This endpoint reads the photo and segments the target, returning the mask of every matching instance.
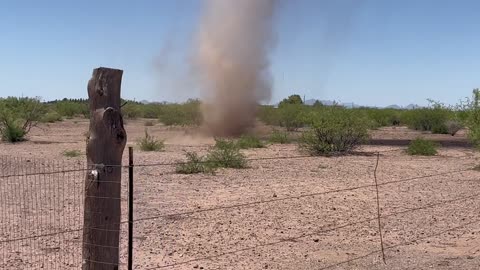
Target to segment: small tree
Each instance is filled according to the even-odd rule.
[[[313,105],[313,107],[323,107],[324,106],[322,102],[318,100],[316,100]]]
[[[0,99],[0,134],[2,140],[10,142],[18,142],[26,140],[26,135],[30,132],[32,128],[36,126],[44,113],[44,107],[39,98],[23,98],[9,97],[5,99]]]
[[[287,98],[283,99],[279,104],[279,108],[280,107],[283,105],[288,104],[303,105],[304,103],[300,95],[296,94],[295,95],[291,95]]]

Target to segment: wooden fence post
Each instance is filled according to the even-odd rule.
[[[117,270],[119,265],[119,247],[121,212],[121,171],[122,157],[127,138],[120,110],[120,98],[122,70],[112,69],[100,67],[94,70],[92,77],[88,83],[88,90],[90,113],[90,125],[86,148],[88,167],[85,183],[84,214],[83,257],[83,270]]]

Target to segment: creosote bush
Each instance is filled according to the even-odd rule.
[[[247,168],[247,161],[245,155],[240,152],[240,150],[235,141],[220,139],[216,139],[216,143],[214,147],[208,153],[206,158],[213,168]]]
[[[265,146],[263,142],[257,137],[253,135],[242,135],[237,141],[237,145],[240,149],[259,148],[264,148]]]
[[[176,172],[180,174],[190,174],[205,173],[209,173],[213,174],[214,173],[216,168],[205,158],[207,157],[200,156],[195,152],[187,152],[185,153],[187,161],[179,163],[176,167]]]
[[[139,146],[142,151],[160,151],[164,150],[165,145],[163,140],[159,140],[149,134],[147,129],[145,129],[145,135],[138,143]]]
[[[40,122],[47,123],[53,123],[57,122],[62,121],[62,116],[56,112],[54,111],[50,111],[52,112],[47,112],[42,118],[41,116]]]
[[[326,156],[349,153],[362,143],[368,139],[368,128],[369,124],[367,118],[352,110],[340,109],[329,109],[310,115],[311,128],[303,133],[299,143],[300,149],[314,156]]]
[[[283,144],[287,144],[290,142],[290,138],[288,137],[288,133],[277,130],[272,130],[274,131],[270,134],[269,141],[271,143]]]
[[[444,108],[437,106],[437,107],[416,109],[404,112],[402,122],[406,124],[409,128],[416,130],[423,131],[430,131],[435,134],[448,134],[448,129],[446,123],[452,115],[453,113]]]
[[[432,156],[437,154],[437,147],[438,145],[434,142],[420,138],[418,138],[412,141],[411,141],[407,149],[407,153],[410,155]]]

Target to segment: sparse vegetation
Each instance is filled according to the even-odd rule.
[[[63,152],[63,155],[67,157],[71,157],[71,158],[80,156],[81,154],[82,153],[78,150],[67,150]]]
[[[437,144],[434,142],[420,138],[418,138],[412,141],[411,141],[407,149],[407,153],[410,155],[432,156],[437,154]]]
[[[159,140],[149,134],[147,129],[145,129],[145,135],[138,143],[139,146],[142,151],[160,151],[164,150],[164,142],[163,140]]]
[[[446,125],[446,122],[454,117],[454,113],[450,110],[438,104],[434,104],[434,105],[428,108],[422,108],[413,110],[405,111],[402,116],[402,122],[406,124],[410,128],[415,130],[424,131],[430,131],[435,134],[449,134],[448,129]]]
[[[1,140],[14,143],[26,140],[26,136],[32,128],[36,126],[44,113],[44,107],[38,98],[20,98],[10,97],[5,99],[0,99],[0,130]]]
[[[207,160],[213,168],[236,168],[238,169],[247,167],[247,161],[245,155],[240,152],[240,150],[235,141],[220,139],[216,139],[216,143],[214,147],[208,153],[206,158]]]
[[[257,137],[253,135],[242,135],[237,141],[237,146],[241,149],[257,148],[261,148],[265,147],[264,143]]]
[[[40,120],[41,122],[46,123],[52,123],[62,121],[62,116],[60,114],[55,111],[49,111],[51,112],[47,112]]]
[[[286,144],[290,142],[290,139],[287,132],[283,132],[278,130],[273,130],[269,138],[269,142],[272,143],[282,144]]]
[[[215,172],[215,168],[211,163],[207,161],[205,157],[201,156],[200,156],[195,152],[187,152],[185,153],[187,161],[179,163],[176,167],[176,172],[180,174],[187,174],[208,173],[213,173]]]
[[[473,92],[473,100],[469,105],[469,114],[466,120],[466,124],[469,129],[469,138],[470,140],[475,146],[480,147],[480,90],[478,89],[474,89]]]
[[[197,100],[189,100],[188,102],[181,104],[168,104],[162,106],[161,111],[159,118],[160,122],[168,126],[175,125],[181,126],[194,125],[200,125],[202,120],[202,116],[200,110],[200,102]]]
[[[368,138],[368,120],[355,112],[351,110],[341,109],[329,109],[313,115],[311,122],[311,128],[303,133],[299,143],[300,149],[309,153],[314,156],[321,155],[325,156],[349,153]]]
[[[278,111],[279,123],[281,127],[285,127],[289,131],[295,131],[305,126],[306,122],[307,107],[305,105],[297,104],[285,104],[277,109]]]
[[[361,113],[365,113],[368,118],[371,122],[371,127],[376,128],[392,126],[399,126],[401,122],[400,119],[403,111],[394,109],[386,109],[366,108],[361,108],[357,109],[352,109]]]

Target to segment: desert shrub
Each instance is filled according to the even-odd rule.
[[[345,154],[355,149],[360,144],[368,139],[368,128],[369,124],[367,118],[355,111],[344,109],[327,109],[319,113],[314,114],[310,116],[311,120],[311,128],[303,133],[300,139],[299,146],[301,150],[305,151],[314,156],[323,155]]]
[[[129,119],[135,119],[143,116],[140,107],[141,105],[133,103],[127,102],[121,109],[122,114],[124,118]]]
[[[77,157],[81,155],[81,152],[78,150],[67,150],[63,152],[63,155],[67,157]]]
[[[257,137],[253,135],[242,135],[237,141],[236,143],[239,148],[242,149],[257,148],[261,148],[265,147],[264,143]]]
[[[200,102],[197,100],[191,100],[182,104],[171,104],[163,105],[159,118],[161,122],[168,126],[175,125],[183,126],[190,125],[201,125],[202,117],[200,109]]]
[[[62,121],[62,116],[55,111],[49,111],[51,112],[47,112],[44,116],[41,117],[40,122],[47,123],[52,123]]]
[[[18,122],[8,120],[3,123],[3,127],[1,129],[1,137],[3,141],[11,142],[12,143],[24,141],[26,140],[26,132],[21,126]]]
[[[226,140],[220,139],[216,139],[216,143],[214,147],[209,151],[206,158],[207,162],[214,168],[247,168],[247,161],[245,156],[241,152],[235,141]]]
[[[259,119],[259,120],[268,125],[276,126],[280,126],[280,119],[278,111],[278,109],[271,106],[264,105],[259,107],[257,115]]]
[[[430,131],[437,134],[448,134],[448,129],[446,123],[449,119],[451,115],[449,111],[443,108],[435,108],[424,108],[407,111],[403,114],[402,122],[406,123],[408,127],[415,130],[424,131]]]
[[[401,110],[391,109],[383,109],[369,108],[367,109],[353,109],[355,110],[365,112],[367,116],[371,122],[373,128],[385,127],[390,126],[396,126],[400,125]]]
[[[269,138],[269,142],[271,143],[286,144],[290,142],[290,140],[287,132],[283,132],[278,130],[274,130],[271,134]]]
[[[289,131],[295,131],[305,126],[306,122],[307,107],[305,105],[291,104],[285,104],[278,108],[278,113],[279,123],[281,127],[285,127]]]
[[[431,141],[420,138],[418,138],[412,141],[411,141],[407,149],[407,153],[410,155],[415,155],[432,156],[437,154],[437,144]]]
[[[155,124],[155,122],[150,120],[146,121],[144,124],[144,126],[148,126],[146,127],[150,126],[154,126]]]
[[[45,112],[45,108],[38,98],[22,98],[8,97],[10,98],[0,99],[0,131],[1,139],[8,142],[17,142],[24,141],[31,129],[37,125],[42,116]]]
[[[463,126],[460,121],[456,120],[447,120],[445,126],[446,124],[446,126],[448,133],[449,134],[453,136],[460,130],[464,127]]]
[[[75,116],[87,116],[89,115],[89,111],[88,104],[86,101],[76,101],[64,99],[65,100],[57,101],[54,104],[54,109],[59,115],[64,117],[71,118]]]
[[[464,110],[467,114],[465,118],[465,124],[468,129],[468,136],[470,140],[476,147],[480,147],[480,89],[473,89],[473,100],[465,104],[463,104]]]
[[[165,145],[163,140],[159,140],[152,136],[148,133],[147,129],[145,129],[145,135],[138,143],[139,146],[142,151],[160,151],[164,150]]]
[[[214,165],[213,167],[210,162],[208,162],[206,158],[202,156],[200,156],[195,152],[187,152],[185,153],[187,161],[179,163],[176,167],[176,172],[180,174],[186,174],[209,173],[214,173],[215,171]]]
[[[142,104],[140,107],[141,115],[143,118],[152,119],[158,119],[161,113],[163,105],[154,103],[150,104]]]

